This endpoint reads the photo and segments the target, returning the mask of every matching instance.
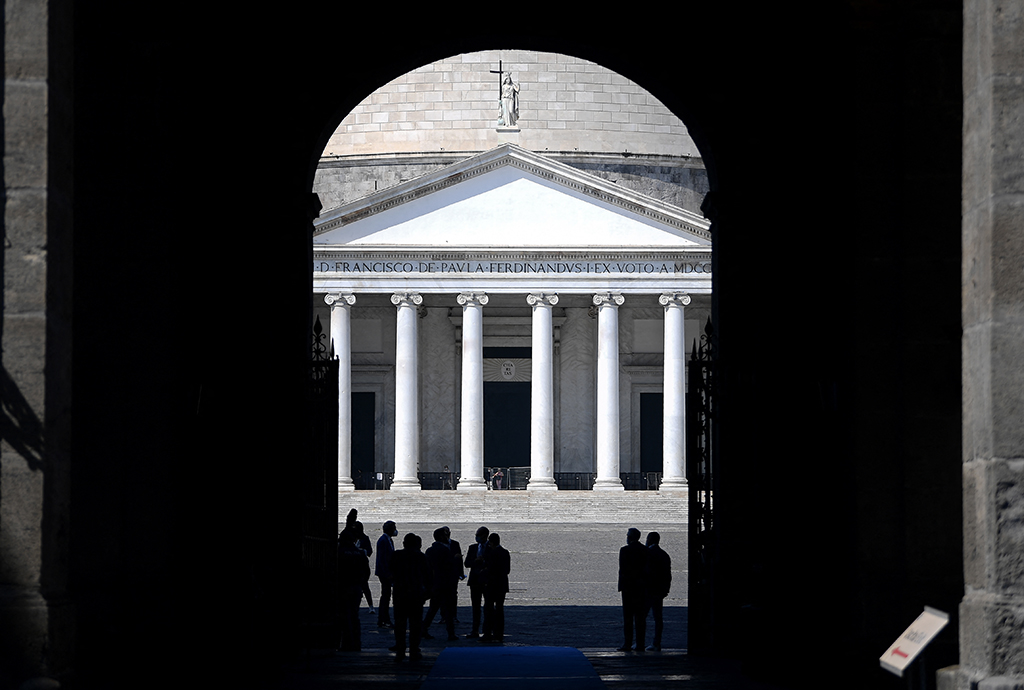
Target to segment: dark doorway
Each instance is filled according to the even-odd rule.
[[[375,392],[353,392],[352,397],[351,431],[352,443],[352,475],[354,483],[357,489],[370,489],[374,487],[375,467]]]
[[[640,393],[640,436],[641,472],[663,472],[663,393]]]
[[[490,467],[511,467],[530,466],[530,435],[531,382],[526,382],[484,382],[484,464]]]

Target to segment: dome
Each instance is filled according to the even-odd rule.
[[[324,151],[324,157],[447,152],[480,152],[508,142],[532,151],[645,154],[692,157],[699,155],[683,123],[659,101],[635,83],[595,63],[561,54],[516,50],[494,50],[457,55],[424,66],[402,76],[374,91],[341,122]],[[519,114],[513,126],[500,125],[500,84],[507,75],[517,88]]]

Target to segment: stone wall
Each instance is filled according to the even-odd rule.
[[[69,515],[71,395],[71,220],[72,204],[70,8],[65,3],[19,0],[4,3],[5,16],[2,174],[4,189],[3,241],[0,245],[0,275],[2,279],[0,339],[0,623],[0,688],[34,676],[60,677],[71,664],[73,637],[68,592]]]
[[[421,67],[383,86],[368,97],[345,118],[329,140],[318,169],[313,187],[327,210],[464,159],[468,156],[508,141],[649,196],[697,212],[709,186],[703,162],[683,123],[652,95],[633,82],[595,63],[563,55],[526,51],[489,51],[459,55]],[[520,86],[520,116],[516,131],[499,131],[495,121],[498,86],[496,71],[499,59]]]
[[[324,157],[406,152],[483,151],[508,140],[530,150],[624,152],[695,157],[699,155],[682,122],[658,100],[634,82],[595,63],[565,55],[523,50],[502,50],[462,54],[428,64],[398,78],[373,92],[343,120],[326,146]],[[518,132],[499,132],[497,125],[499,88],[498,61],[520,87]]]
[[[1020,425],[1024,402],[1024,242],[1024,176],[1020,172],[1024,154],[1024,90],[1021,85],[1024,80],[1024,8],[1019,2],[1000,5],[972,1],[965,3],[963,66],[964,116],[962,219],[963,227],[963,443],[965,596],[961,605],[961,648],[959,687],[1020,687],[1024,682],[1024,426]]]
[[[699,214],[701,202],[709,189],[708,178],[700,159],[650,155],[584,154],[550,153],[550,158],[620,185],[626,188]],[[326,211],[465,159],[466,154],[403,154],[392,156],[376,156],[322,159],[315,175],[313,188]]]

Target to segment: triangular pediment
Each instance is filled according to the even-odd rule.
[[[669,247],[674,248],[711,246],[708,221],[688,211],[622,188],[610,182],[507,143],[471,158],[324,213],[315,223],[314,240],[315,246],[386,247]]]

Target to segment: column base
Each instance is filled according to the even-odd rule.
[[[658,491],[679,491],[688,490],[688,482],[686,478],[667,478],[662,481],[658,488]]]
[[[487,491],[488,487],[486,482],[481,478],[477,479],[461,478],[456,485],[456,490],[461,491]]]
[[[345,478],[339,478],[338,485],[338,492],[346,492],[355,491],[355,487],[352,479],[347,477]]]
[[[547,477],[535,477],[530,479],[527,485],[527,490],[553,491],[557,491],[558,487],[553,478]]]
[[[595,482],[593,489],[595,491],[624,491],[625,489],[620,478],[598,478]]]
[[[420,491],[421,487],[418,478],[394,478],[389,489],[392,491]]]

